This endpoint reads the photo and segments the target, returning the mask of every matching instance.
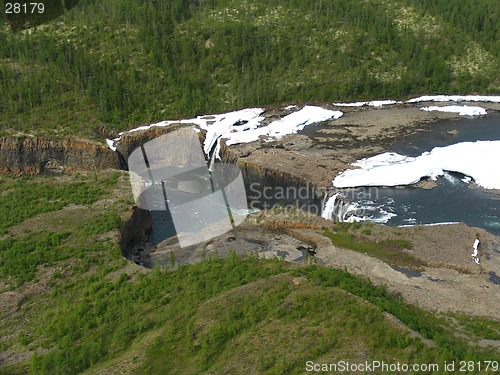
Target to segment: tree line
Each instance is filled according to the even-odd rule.
[[[382,97],[401,97],[425,93],[498,92],[500,77],[494,67],[500,57],[499,23],[494,1],[424,1],[402,0],[394,4],[412,8],[420,16],[431,15],[441,27],[441,32],[432,34],[423,28],[415,30],[396,22],[398,8],[385,10],[381,3],[350,0],[253,1],[252,5],[228,0],[111,0],[104,2],[81,0],[78,6],[64,16],[43,27],[15,33],[6,28],[0,31],[0,111],[3,124],[26,131],[51,128],[58,122],[70,126],[70,122],[80,123],[76,130],[98,124],[121,130],[136,124],[228,110],[237,107],[275,104],[288,102],[353,100]],[[485,52],[492,64],[457,70],[453,61],[467,61],[471,45]],[[40,118],[39,113],[55,113],[54,119],[47,115]]]

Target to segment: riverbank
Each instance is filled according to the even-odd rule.
[[[423,102],[416,104],[403,103],[380,107],[340,107],[329,104],[320,106],[333,110],[341,110],[345,113],[341,118],[307,126],[298,134],[287,135],[282,138],[267,142],[262,141],[245,144],[231,145],[230,152],[242,163],[258,164],[268,169],[289,173],[306,180],[319,188],[330,188],[332,179],[342,171],[349,168],[349,164],[360,159],[388,151],[389,146],[401,138],[409,135],[427,131],[440,120],[458,120],[463,117],[455,113],[423,111],[419,108],[432,104],[432,102]],[[479,105],[490,113],[500,111],[500,103],[483,103],[465,102],[464,105]],[[278,108],[264,112],[265,116],[278,116],[284,112]]]
[[[197,263],[211,256],[225,256],[234,251],[240,255],[250,254],[262,258],[278,257],[291,262],[304,263],[316,263],[323,266],[346,270],[350,273],[366,278],[378,285],[385,285],[392,294],[402,296],[404,300],[434,312],[462,314],[500,319],[500,286],[497,279],[500,268],[500,238],[481,229],[469,227],[461,223],[435,226],[393,227],[371,223],[349,224],[335,224],[320,217],[289,211],[271,210],[251,215],[243,225],[208,242],[187,248],[180,248],[174,238],[160,243],[149,255],[149,264],[160,264],[165,267],[183,264]],[[476,234],[480,239],[480,265],[474,263],[471,255]],[[349,246],[340,246],[324,234],[338,233],[349,239]],[[393,244],[382,251],[369,252],[381,247],[376,244]]]
[[[151,263],[166,261],[172,253],[178,263],[198,262],[204,257],[216,253],[222,255],[236,248],[238,253],[256,253],[263,257],[276,256],[292,261],[304,261],[304,249],[309,253],[308,246],[312,246],[315,254],[314,260],[325,266],[344,269],[354,274],[366,277],[378,284],[387,285],[390,291],[401,296],[406,300],[434,311],[459,313],[500,318],[498,300],[500,288],[495,282],[499,268],[500,243],[498,237],[481,229],[473,228],[462,224],[397,228],[367,223],[358,232],[365,230],[370,241],[378,241],[403,239],[413,244],[412,248],[402,250],[424,265],[416,271],[409,270],[402,265],[395,265],[369,255],[332,244],[329,239],[321,234],[323,227],[328,228],[334,224],[319,218],[304,217],[290,228],[279,227],[269,228],[265,220],[251,218],[249,222],[234,231],[195,248],[181,249],[172,241],[162,242],[152,254]],[[419,108],[432,103],[407,104],[402,103],[379,108],[367,107],[339,107],[331,105],[322,105],[325,109],[342,110],[344,114],[341,118],[307,126],[298,134],[292,134],[270,141],[262,140],[220,148],[224,157],[229,160],[238,160],[239,166],[258,166],[260,171],[270,171],[276,175],[289,175],[291,180],[308,181],[312,186],[322,189],[330,189],[332,178],[358,159],[387,151],[393,143],[405,136],[426,132],[442,120],[458,120],[463,118],[455,113],[423,111]],[[481,265],[474,264],[470,255],[476,233],[481,233]],[[289,113],[290,109],[268,108],[264,113],[267,123]],[[500,105],[493,103],[479,103],[490,113],[500,111]],[[430,181],[424,179],[418,185],[431,185]],[[467,105],[479,105],[476,103],[463,103]],[[271,221],[279,219],[274,216]]]

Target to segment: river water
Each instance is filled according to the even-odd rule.
[[[471,189],[469,185],[461,180],[465,177],[457,173],[447,173],[436,181],[437,186],[430,190],[416,187],[392,188],[370,188],[347,189],[341,191],[361,209],[355,215],[362,216],[370,220],[395,226],[402,225],[428,224],[450,222],[463,222],[469,225],[483,228],[500,236],[500,196],[478,189]],[[410,156],[417,156],[436,147],[445,146],[461,142],[484,140],[500,140],[500,113],[491,116],[440,121],[429,126],[429,131],[416,134],[402,138],[387,148],[391,151]],[[152,211],[153,228],[148,237],[149,242],[156,245],[163,240],[176,234],[171,214],[167,211]],[[498,170],[491,173],[499,173]]]
[[[403,225],[426,224],[449,222],[463,222],[471,226],[481,227],[495,234],[500,234],[500,196],[478,189],[472,189],[470,184],[463,181],[464,176],[458,173],[447,173],[442,177],[438,178],[436,187],[430,190],[416,187],[394,188],[365,188],[350,190],[349,195],[356,197],[356,201],[363,209],[363,214],[374,221],[385,222],[389,225]],[[388,148],[391,151],[410,156],[417,156],[434,148],[468,141],[489,140],[500,140],[500,114],[478,118],[469,118],[441,121],[431,125],[428,132],[423,132],[402,138]],[[491,173],[500,173],[500,168]]]

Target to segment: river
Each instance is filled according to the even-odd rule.
[[[425,189],[416,187],[392,188],[370,188],[350,189],[348,195],[356,198],[356,202],[364,209],[363,214],[374,221],[385,222],[389,225],[403,225],[426,224],[449,222],[463,222],[471,226],[481,227],[495,234],[500,234],[500,196],[484,190],[472,188],[474,184],[469,184],[463,181],[464,176],[458,173],[447,173],[442,177],[438,178],[436,182],[437,186],[432,189]],[[409,156],[417,156],[436,147],[446,146],[462,142],[490,140],[500,140],[500,115],[496,114],[491,116],[440,121],[430,126],[428,131],[401,138],[395,143],[389,147],[389,151]],[[498,174],[500,169],[490,171]]]

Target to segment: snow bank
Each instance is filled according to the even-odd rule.
[[[465,106],[436,106],[422,107],[421,110],[428,111],[435,111],[444,112],[457,113],[461,116],[477,116],[486,115],[487,113],[485,109],[480,107],[469,106],[463,105]]]
[[[269,129],[268,135],[272,137],[280,137],[287,134],[293,134],[302,129],[306,126],[315,123],[332,119],[338,119],[344,114],[339,111],[334,111],[315,106],[305,106],[300,110],[288,115],[281,119],[273,122],[266,127]]]
[[[204,150],[207,154],[212,148],[219,137],[229,131],[243,131],[247,129],[256,128],[264,118],[260,116],[265,110],[261,108],[249,108],[241,110],[221,114],[200,116],[192,119],[162,121],[157,123],[139,127],[126,131],[130,133],[143,130],[147,130],[153,127],[163,127],[175,124],[193,124],[207,131],[207,135],[204,145]],[[109,148],[116,152],[115,142],[119,141],[123,133],[122,131],[116,139],[106,139]]]
[[[368,102],[355,102],[351,103],[331,103],[335,106],[352,107],[360,107],[366,105],[367,105]]]
[[[315,123],[332,119],[338,119],[344,114],[339,111],[334,111],[315,106],[305,106],[300,110],[290,114],[263,127],[255,128],[242,132],[234,132],[223,134],[222,138],[227,138],[226,145],[231,145],[252,142],[258,140],[260,136],[267,136],[271,138],[280,138],[285,135],[296,133],[301,130],[306,126]]]
[[[393,100],[377,100],[373,101],[363,102],[343,103],[333,103],[334,106],[353,107],[359,107],[367,105],[370,106],[376,107],[380,107],[386,105],[390,105],[398,103],[403,103]]]
[[[106,142],[108,146],[112,151],[116,151],[117,150],[115,146],[114,145],[114,140],[108,139],[106,139]]]
[[[414,184],[424,177],[430,177],[435,179],[446,171],[458,172],[473,178],[478,185],[488,189],[500,189],[500,173],[496,163],[500,158],[500,141],[478,141],[476,142],[465,142],[443,147],[436,147],[430,152],[426,152],[417,157],[409,157],[393,153],[385,153],[369,158],[363,159],[353,164],[360,168],[345,171],[333,180],[333,187],[342,188],[364,186],[393,186]]]
[[[264,110],[260,108],[251,108],[219,115],[215,115],[211,119],[197,123],[199,127],[207,131],[206,137],[204,143],[204,152],[208,155],[219,138],[233,132],[242,132],[248,130],[253,130],[259,126],[264,117],[259,116]]]
[[[432,226],[451,225],[455,225],[461,223],[459,222],[442,222],[438,223],[420,224],[419,224],[399,225],[398,227],[402,228],[407,227],[426,226]]]
[[[427,95],[415,98],[414,98],[407,101],[407,103],[432,102],[430,101],[439,102],[456,102],[460,101],[471,102],[485,102],[500,103],[500,96],[474,95]],[[370,106],[379,107],[385,105],[390,105],[404,102],[392,100],[376,100],[372,101],[367,101],[347,103],[332,103],[336,106],[351,107],[359,107],[367,105]]]
[[[143,126],[127,131],[132,132],[149,129],[154,126],[159,127],[168,126],[172,124],[193,124],[206,131],[206,136],[203,147],[206,154],[210,154],[210,151],[215,148],[216,157],[220,159],[218,152],[220,148],[220,144],[216,143],[222,138],[227,139],[226,145],[230,145],[253,142],[258,140],[260,136],[266,136],[270,138],[280,138],[287,134],[292,134],[302,130],[305,126],[315,123],[331,119],[336,119],[342,116],[343,112],[329,110],[314,106],[305,106],[300,110],[292,113],[263,127],[259,127],[264,118],[260,116],[265,110],[261,108],[252,108],[220,114],[207,116],[199,116],[193,119],[186,119],[174,121],[165,121],[145,126]],[[123,133],[122,131],[116,139],[106,139],[109,148],[116,152],[115,142],[119,141]]]
[[[408,100],[407,102],[410,103],[426,102],[430,101],[439,102],[461,101],[476,102],[487,102],[500,103],[500,96],[491,96],[469,95],[438,95],[430,96],[432,95],[427,95]]]

